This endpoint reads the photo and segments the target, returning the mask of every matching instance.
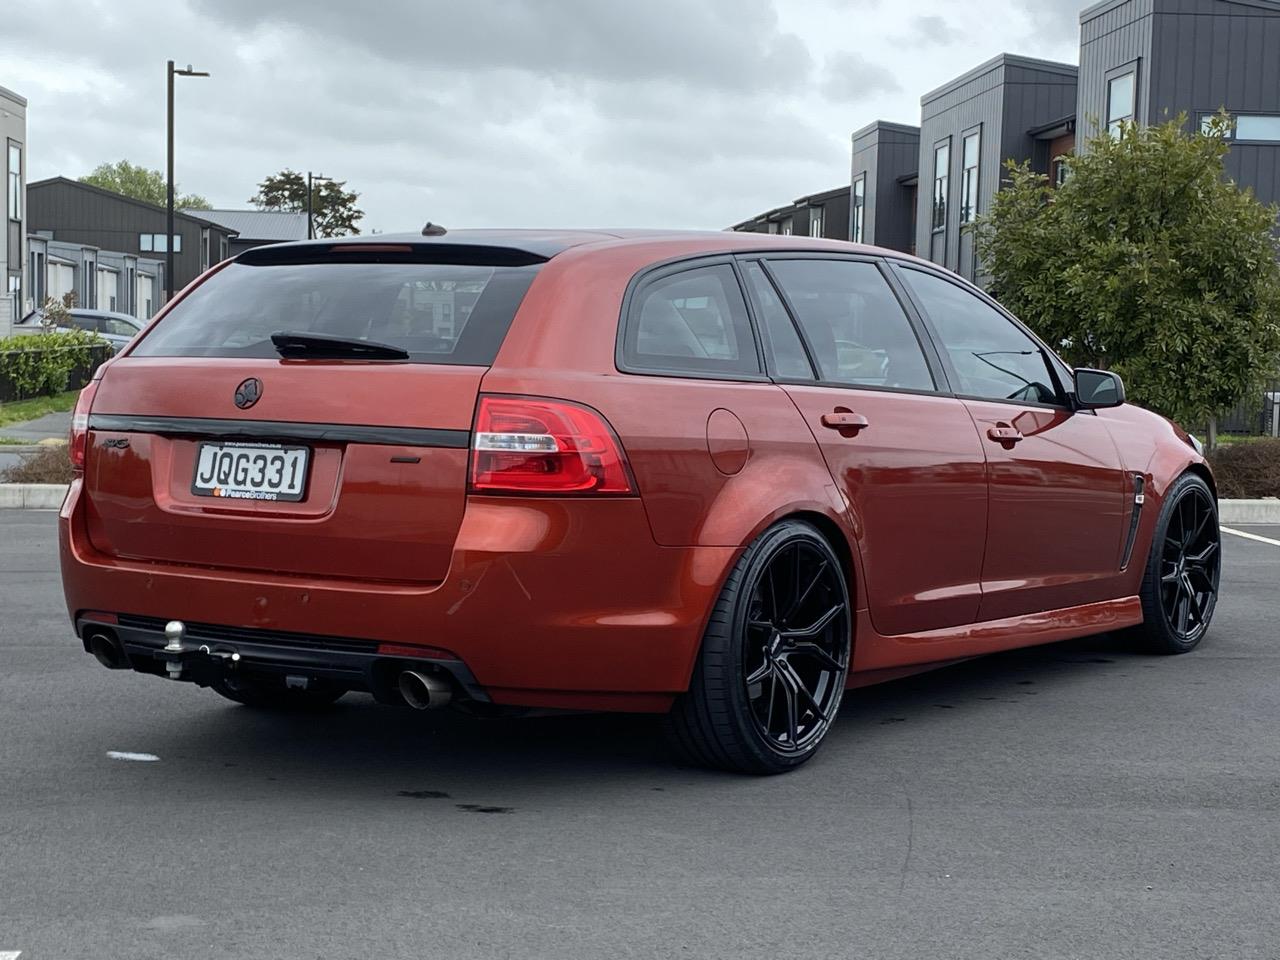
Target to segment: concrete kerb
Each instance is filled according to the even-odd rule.
[[[63,484],[0,484],[0,508],[35,509],[60,509],[69,487]]]

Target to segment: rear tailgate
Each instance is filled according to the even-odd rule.
[[[366,254],[329,261],[309,248],[294,263],[278,248],[259,263],[236,263],[214,275],[180,301],[128,352],[106,368],[92,403],[85,470],[86,518],[92,544],[108,556],[248,571],[412,583],[440,582],[447,574],[466,499],[469,435],[480,383],[532,278],[534,265],[421,260],[434,254]],[[388,345],[404,351],[397,359],[327,359],[306,354],[281,357],[270,336],[283,330]]]
[[[106,372],[94,402],[86,474],[89,534],[96,548],[113,556],[207,566],[375,580],[436,581],[444,578],[464,508],[469,430],[483,368],[272,361],[121,359]],[[296,502],[208,497],[193,492],[197,453],[203,440],[305,446],[311,453],[304,498]],[[251,377],[261,381],[261,399],[249,410],[239,410],[232,400],[238,385]]]

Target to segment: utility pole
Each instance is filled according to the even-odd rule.
[[[331,182],[332,178],[317,174],[313,175],[312,171],[308,171],[307,176],[307,239],[314,239],[313,212],[313,179],[315,183],[325,182]]]
[[[168,60],[167,65],[167,232],[165,246],[166,253],[165,280],[165,302],[172,298],[174,292],[174,238],[175,234],[174,189],[174,76],[208,77],[210,73],[194,71],[190,64],[183,70],[176,70],[174,60]]]

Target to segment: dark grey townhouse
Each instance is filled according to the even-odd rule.
[[[919,167],[922,188],[918,194],[916,217],[916,253],[973,281],[978,274],[972,235],[966,228],[987,207],[1004,176],[1003,163],[1031,161],[1040,172],[1049,173],[1050,158],[1047,143],[1058,125],[1075,114],[1077,94],[1077,68],[1073,65],[1002,54],[922,97]]]
[[[789,204],[763,213],[733,226],[731,230],[786,235],[798,235],[834,239],[848,239],[850,226],[850,186],[836,188],[800,197]]]
[[[1080,83],[1076,113],[1086,140],[1101,126],[1113,127],[1126,118],[1153,125],[1185,113],[1193,125],[1224,108],[1236,124],[1226,165],[1227,175],[1242,187],[1248,187],[1265,203],[1280,202],[1280,3],[1275,0],[1105,0],[1085,9],[1081,16]]]
[[[165,208],[73,180],[59,177],[27,184],[28,231],[58,241],[115,251],[133,256],[163,260],[168,248]],[[234,231],[218,223],[180,210],[175,213],[173,290],[179,290],[211,265],[229,256]],[[156,306],[168,299],[166,291],[156,291]]]
[[[1005,161],[1025,162],[1060,183],[1064,170],[1061,160],[1101,129],[1116,129],[1125,119],[1147,124],[1186,114],[1191,125],[1225,109],[1235,124],[1226,165],[1227,176],[1266,203],[1280,203],[1280,0],[1103,0],[1080,13],[1080,66],[1002,54],[922,97],[920,128],[878,120],[853,134],[850,238],[917,254],[981,283],[967,224],[985,211],[1003,182]],[[802,233],[789,206],[734,227],[784,232],[783,223]]]
[[[920,128],[886,121],[875,121],[852,135],[851,208],[849,240],[911,252],[915,251],[915,221],[917,200],[920,139]]]

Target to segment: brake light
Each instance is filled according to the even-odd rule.
[[[635,491],[626,459],[616,435],[603,418],[593,410],[567,401],[520,397],[481,396],[473,434],[470,484],[472,491],[541,494],[630,494]]]
[[[69,458],[73,468],[78,472],[83,472],[85,468],[87,447],[89,416],[94,396],[99,382],[95,380],[89,382],[80,392],[73,412],[70,431],[68,449]]]

